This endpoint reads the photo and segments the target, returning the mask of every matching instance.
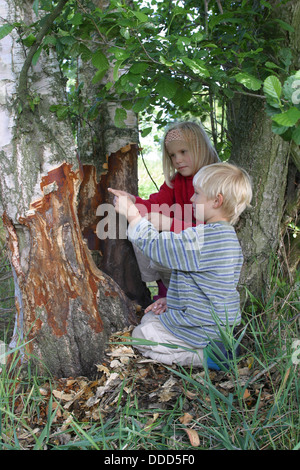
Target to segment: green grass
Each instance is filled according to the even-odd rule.
[[[131,360],[120,375],[121,379],[112,405],[106,410],[95,404],[92,414],[86,413],[86,402],[77,401],[77,408],[66,410],[65,403],[52,392],[59,389],[59,383],[50,375],[41,378],[30,363],[21,365],[19,359],[21,345],[11,352],[9,360],[0,373],[0,450],[43,450],[47,449],[62,450],[177,450],[227,449],[232,450],[300,450],[300,356],[297,352],[299,338],[300,278],[291,286],[276,270],[270,296],[265,299],[257,299],[248,293],[250,302],[243,312],[243,321],[239,332],[243,348],[241,356],[232,361],[230,371],[226,373],[182,367],[162,367],[153,371],[164,376],[164,380],[173,377],[179,385],[173,398],[168,402],[147,403],[139,388],[147,382],[139,377],[139,371]],[[144,169],[139,169],[140,195],[145,198],[156,189]],[[150,161],[150,169],[156,183],[162,184],[162,173],[155,163],[152,170]],[[0,339],[9,337],[7,321],[0,323]],[[197,447],[193,447],[188,432],[193,432],[197,437]],[[188,412],[191,419],[185,425],[181,419]],[[156,378],[148,382],[154,388],[159,386]],[[93,384],[87,383],[87,391],[94,393]],[[1,297],[6,298],[7,286],[2,288]],[[232,331],[227,331],[227,341],[231,340]],[[3,273],[8,270],[3,261]],[[247,375],[241,375],[246,368]],[[154,166],[158,174],[153,174]],[[118,338],[121,343],[126,340]]]
[[[51,393],[47,398],[41,393],[46,380],[51,390],[58,386],[54,379],[36,376],[30,365],[24,368],[20,366],[16,349],[8,369],[3,368],[0,378],[0,449],[4,449],[117,450],[198,450],[202,449],[255,450],[287,450],[298,449],[300,440],[299,414],[300,386],[298,357],[293,349],[295,338],[299,338],[299,319],[295,318],[294,309],[299,307],[299,287],[296,283],[293,287],[277,288],[273,299],[276,309],[253,298],[248,312],[244,312],[241,328],[243,351],[241,356],[233,360],[230,371],[222,374],[222,381],[215,378],[221,373],[184,367],[164,367],[165,378],[174,377],[180,385],[180,390],[168,406],[145,407],[139,397],[137,376],[128,374],[121,381],[112,411],[103,417],[100,407],[98,419],[82,419],[75,413],[67,414],[62,402]],[[199,441],[197,447],[192,447],[186,430],[191,430],[197,434]],[[188,409],[193,414],[189,424],[182,424],[180,419]],[[241,373],[245,367],[249,369],[249,374],[242,378]],[[232,384],[227,389],[220,386],[227,383]]]

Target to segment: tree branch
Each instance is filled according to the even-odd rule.
[[[28,72],[32,62],[33,57],[36,52],[42,43],[43,39],[48,32],[52,25],[55,19],[59,16],[63,9],[65,5],[69,0],[60,0],[59,2],[52,12],[48,16],[41,29],[37,35],[35,43],[31,47],[27,56],[24,62],[22,69],[20,73],[18,90],[18,94],[19,98],[23,103],[26,101],[26,97],[28,86],[27,82],[28,76]]]

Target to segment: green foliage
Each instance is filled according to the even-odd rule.
[[[281,135],[284,140],[293,141],[298,145],[300,145],[300,70],[297,73],[287,78],[282,87],[281,83],[277,77],[273,75],[268,77],[264,82],[264,92],[266,96],[268,106],[267,111],[272,120],[272,129],[274,133]]]
[[[219,2],[209,2],[207,12],[204,8],[205,3],[192,0],[173,4],[171,9],[168,1],[155,2],[147,1],[141,3],[136,1],[129,3],[112,0],[105,9],[98,8],[91,0],[68,0],[62,13],[55,21],[50,31],[44,38],[41,46],[32,59],[36,63],[42,50],[55,49],[61,62],[62,70],[67,76],[80,58],[83,63],[90,61],[95,66],[94,84],[98,84],[98,92],[94,103],[84,103],[80,110],[81,116],[87,117],[95,116],[95,103],[117,101],[124,109],[117,108],[115,125],[124,127],[125,110],[131,108],[147,123],[152,121],[154,109],[163,109],[164,113],[156,115],[155,123],[162,128],[171,120],[194,116],[203,121],[209,116],[215,120],[216,133],[221,128],[218,142],[215,135],[215,145],[224,148],[224,122],[219,123],[213,114],[212,101],[222,105],[236,93],[262,93],[262,88],[270,73],[276,78],[277,72],[288,76],[292,60],[291,51],[285,48],[285,33],[294,34],[292,26],[276,17],[276,11],[270,2],[235,2],[223,0],[221,12]],[[55,7],[50,0],[34,0],[33,9],[37,16],[41,13],[41,18],[31,26],[5,25],[0,28],[0,39],[17,27],[24,47],[30,48],[47,15]],[[297,105],[292,110],[279,108],[277,112],[286,113],[282,116],[272,116],[274,132],[299,140],[299,131],[295,128],[299,111]],[[76,102],[69,101],[70,110],[66,114],[74,117],[79,111],[76,89],[77,83],[71,90]],[[108,82],[106,76],[113,63],[113,73]],[[280,97],[272,97],[270,106],[274,107]],[[281,132],[283,126],[291,132]],[[282,0],[275,8],[286,2]]]

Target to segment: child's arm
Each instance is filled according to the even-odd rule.
[[[108,191],[115,195],[114,201],[114,205],[117,212],[125,216],[130,224],[134,225],[142,218],[137,208],[134,203],[132,198],[130,194],[123,191],[117,190],[108,187]]]

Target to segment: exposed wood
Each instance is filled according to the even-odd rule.
[[[28,228],[30,236],[29,266],[25,277],[20,263],[18,239],[15,229],[8,217],[4,215],[4,223],[7,229],[9,246],[11,254],[11,262],[16,273],[18,285],[22,293],[24,333],[26,340],[31,342],[26,346],[26,353],[36,357],[39,368],[46,369],[58,376],[84,375],[91,376],[96,372],[96,363],[100,361],[109,336],[114,331],[119,330],[130,324],[136,322],[134,306],[116,283],[96,267],[83,240],[77,215],[77,194],[81,178],[78,172],[73,172],[70,164],[64,163],[51,171],[42,179],[41,186],[43,197],[32,204],[27,216],[20,219],[20,223]]]
[[[97,208],[102,204],[112,204],[112,198],[106,188],[113,187],[125,190],[134,194],[137,192],[136,183],[136,178],[129,177],[136,174],[137,157],[138,149],[137,145],[127,145],[108,157],[106,167],[107,172],[101,176],[99,183],[97,180],[96,171],[94,165],[83,165],[83,180],[80,189],[78,211],[78,215],[82,232],[90,250],[101,255],[97,257],[97,265],[106,273],[116,281],[129,298],[135,300],[143,307],[147,306],[151,301],[150,293],[144,282],[142,282],[139,270],[131,243],[126,239],[126,233],[122,233],[120,239],[119,228],[119,220],[116,213],[116,239],[111,238],[101,239],[96,234],[98,223],[105,218],[96,215]],[[112,209],[114,217],[115,216],[113,207]]]

